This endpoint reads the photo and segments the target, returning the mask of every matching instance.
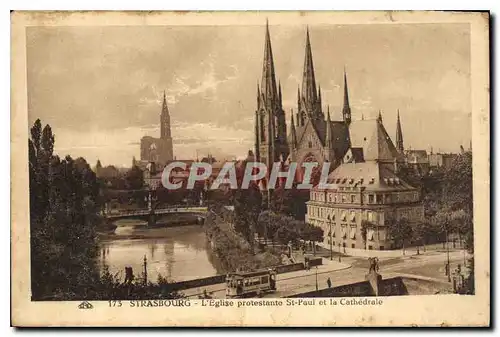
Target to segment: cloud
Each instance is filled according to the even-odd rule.
[[[239,68],[235,65],[230,65],[229,67],[232,71],[230,75],[225,75],[221,78],[217,78],[217,74],[215,68],[215,61],[211,55],[208,61],[201,64],[201,69],[196,69],[195,74],[203,74],[201,79],[197,80],[196,76],[186,73],[175,74],[170,84],[166,90],[168,103],[170,104],[174,104],[178,102],[180,97],[211,93],[215,97],[219,86],[227,82],[237,79],[239,76]]]
[[[120,166],[129,166],[133,156],[140,158],[140,139],[144,136],[159,137],[160,125],[146,125],[141,127],[130,127],[114,131],[102,130],[75,131],[66,129],[56,130],[56,137],[55,152],[61,156],[69,154],[75,157],[82,156],[91,164],[100,159],[103,163],[116,164]],[[172,133],[174,148],[174,155],[180,159],[194,159],[197,153],[202,156],[209,152],[218,154],[219,158],[229,158],[247,155],[247,151],[253,147],[253,132],[245,128],[223,126],[210,123],[189,123],[176,121],[172,123]]]

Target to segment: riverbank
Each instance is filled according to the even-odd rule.
[[[247,241],[232,229],[232,227],[224,218],[213,213],[210,213],[205,222],[204,227],[209,244],[212,251],[215,255],[220,263],[224,273],[238,271],[249,271],[266,268],[280,266],[281,260],[278,252],[267,250],[256,253]]]
[[[179,228],[196,226],[197,227],[201,226],[196,215],[190,214],[169,214],[159,217],[159,218],[154,226],[148,226],[147,222],[142,220],[130,219],[119,220],[111,224],[101,224],[98,228],[98,239],[132,239],[155,238],[164,238],[166,234],[162,229],[169,228]]]
[[[151,228],[145,225],[127,226],[118,226],[116,231],[112,233],[100,232],[98,234],[98,239],[104,241],[112,240],[157,239],[167,239],[173,236],[181,236],[190,233],[195,228],[202,228],[198,225],[188,224],[187,225],[175,227]]]

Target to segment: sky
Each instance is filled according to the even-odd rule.
[[[158,137],[162,95],[165,89],[171,117],[174,154],[178,159],[190,159],[210,153],[219,159],[245,156],[254,143],[253,135],[257,85],[261,78],[264,47],[265,25],[256,26],[118,26],[28,27],[27,32],[28,117],[31,126],[38,117],[45,124],[50,124],[55,135],[55,152],[60,155],[82,156],[93,165],[99,158],[104,165],[131,166],[132,157],[140,158],[140,137],[147,135]],[[468,24],[397,24],[309,25],[316,80],[321,87],[324,111],[329,104],[332,119],[340,121],[343,92],[343,69],[347,71],[350,100],[353,119],[375,118],[381,109],[384,125],[395,141],[397,110],[400,111],[405,148],[458,152],[461,144],[467,149],[471,135],[470,32]],[[289,123],[291,109],[296,110],[297,88],[301,81],[305,49],[306,25],[274,25],[270,21],[270,32],[277,78],[282,84],[284,109]]]

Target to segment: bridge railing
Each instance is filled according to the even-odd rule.
[[[153,210],[155,214],[169,213],[182,212],[206,212],[208,211],[207,207],[191,206],[180,205],[178,206],[171,206],[164,208],[157,208]],[[105,215],[109,217],[119,217],[133,215],[146,215],[152,212],[148,209],[126,209],[122,210],[116,210],[108,211]]]

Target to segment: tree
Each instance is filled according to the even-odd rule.
[[[262,198],[259,188],[253,181],[247,189],[237,189],[234,193],[235,230],[243,235],[243,236],[253,247],[254,243],[254,234],[258,225],[258,220],[261,208]]]
[[[320,228],[303,221],[298,221],[299,231],[300,238],[303,240],[312,242],[313,244],[313,248],[314,256],[316,253],[316,243],[319,242],[323,241],[324,235],[323,229]]]
[[[392,220],[388,221],[387,229],[389,237],[391,237],[397,247],[402,247],[403,255],[405,255],[405,248],[407,241],[408,243],[412,236],[412,228],[410,224],[406,218],[401,218],[397,220]]]
[[[435,215],[433,218],[435,225],[436,230],[439,235],[444,238],[443,243],[443,248],[448,245],[449,235],[452,230],[452,223],[451,212],[446,208],[441,208]]]
[[[67,155],[63,160],[53,154],[55,137],[48,124],[42,130],[41,123],[38,119],[31,130],[31,137],[29,141],[30,206],[31,272],[32,299],[37,300],[47,298],[71,299],[76,298],[88,298],[91,287],[98,279],[95,258],[97,254],[96,235],[96,227],[99,221],[99,187],[94,173],[83,158],[73,159]]]
[[[426,238],[428,228],[425,221],[417,221],[419,222],[414,222],[412,226],[413,241],[417,244],[417,255],[421,254],[419,249],[422,245],[425,253],[425,242],[424,238]]]
[[[127,188],[133,190],[138,190],[143,188],[144,186],[144,179],[142,170],[137,166],[135,165],[127,172],[126,176]]]

